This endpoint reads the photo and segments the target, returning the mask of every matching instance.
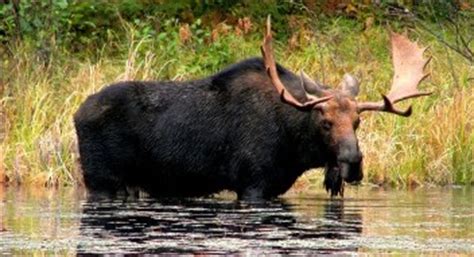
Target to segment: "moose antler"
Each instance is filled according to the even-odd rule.
[[[284,85],[280,79],[277,70],[275,61],[273,55],[272,43],[271,24],[270,16],[268,16],[267,21],[266,27],[266,31],[262,45],[261,50],[265,65],[267,73],[271,80],[273,85],[277,90],[281,97],[282,101],[299,108],[311,108],[317,104],[329,100],[333,96],[327,96],[319,98],[306,94],[309,101],[302,103],[295,98],[286,90]]]
[[[407,110],[403,111],[399,110],[394,107],[394,104],[405,99],[413,98],[430,95],[432,92],[420,92],[417,87],[429,74],[424,74],[423,70],[430,59],[423,58],[423,54],[426,48],[420,48],[416,42],[412,42],[404,35],[391,32],[391,46],[392,58],[394,69],[394,74],[391,89],[387,96],[382,94],[383,102],[366,102],[358,103],[358,111],[382,111],[392,113],[406,117],[410,116],[412,112],[412,107],[410,106]]]

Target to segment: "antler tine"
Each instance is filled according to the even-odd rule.
[[[302,103],[295,98],[286,90],[284,85],[280,79],[277,72],[276,63],[274,57],[272,45],[271,22],[270,16],[268,16],[266,24],[266,30],[261,48],[262,55],[264,60],[265,66],[267,73],[271,80],[281,97],[282,101],[299,108],[313,107],[315,105],[322,102],[329,100],[332,96],[317,98],[313,96],[310,97],[308,102]]]
[[[406,111],[397,110],[393,105],[398,102],[407,99],[430,95],[433,92],[422,92],[418,90],[418,85],[430,74],[424,74],[424,69],[431,58],[426,59],[422,56],[426,48],[420,48],[416,42],[412,42],[404,35],[391,32],[390,36],[391,40],[391,44],[392,60],[394,68],[394,74],[391,89],[387,95],[382,95],[383,102],[366,102],[358,104],[359,112],[370,110],[388,112],[407,117],[412,113],[411,105]]]

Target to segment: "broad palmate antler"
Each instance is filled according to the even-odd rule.
[[[404,35],[391,32],[391,46],[392,58],[394,69],[394,73],[391,90],[387,95],[382,95],[383,101],[379,102],[366,102],[358,103],[358,112],[369,111],[383,111],[407,117],[411,115],[412,111],[411,105],[406,111],[397,110],[393,105],[398,102],[406,99],[429,95],[432,93],[430,92],[420,92],[417,88],[421,81],[429,75],[424,73],[424,68],[430,59],[424,59],[423,54],[426,48],[420,48],[416,42],[412,42]]]

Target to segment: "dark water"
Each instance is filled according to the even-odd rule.
[[[472,187],[443,189],[420,189],[412,191],[402,191],[362,188],[347,190],[345,199],[330,199],[323,191],[305,195],[290,196],[277,200],[260,204],[241,203],[223,198],[185,199],[114,199],[88,200],[84,191],[70,188],[58,190],[41,190],[10,188],[0,188],[0,255],[26,255],[39,254],[70,255],[90,253],[186,253],[203,255],[222,254],[244,254],[249,256],[279,254],[304,254],[333,253],[345,255],[390,253],[395,254],[429,254],[442,255],[449,254],[474,255],[474,216]]]

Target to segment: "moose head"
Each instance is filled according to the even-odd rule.
[[[332,196],[339,194],[343,195],[344,190],[343,181],[350,183],[359,181],[363,179],[362,166],[362,156],[356,135],[356,131],[360,121],[360,114],[365,111],[378,111],[390,113],[406,117],[410,116],[412,112],[412,106],[405,110],[397,109],[394,104],[403,100],[429,95],[432,92],[421,92],[417,88],[421,81],[429,75],[422,72],[429,60],[424,58],[423,54],[426,48],[419,47],[416,43],[412,42],[404,35],[391,32],[391,49],[394,72],[391,88],[388,94],[382,94],[382,100],[378,102],[359,102],[356,98],[359,92],[359,82],[355,77],[349,74],[345,74],[338,88],[334,89],[326,87],[311,79],[302,70],[300,76],[302,89],[306,95],[306,101],[300,101],[293,97],[285,87],[278,75],[271,45],[272,40],[270,18],[267,18],[266,31],[261,49],[267,73],[281,97],[282,101],[303,112],[310,112],[315,126],[324,142],[327,154],[325,179],[324,183],[326,190],[331,191]]]

